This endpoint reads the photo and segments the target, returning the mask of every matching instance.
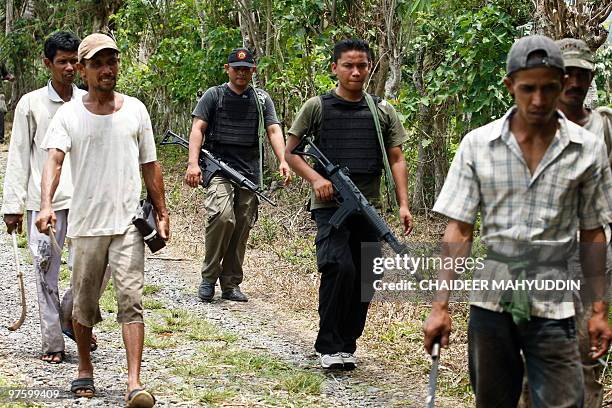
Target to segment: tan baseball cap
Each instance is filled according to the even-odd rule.
[[[101,33],[94,33],[84,38],[81,42],[78,48],[78,59],[80,63],[84,59],[90,59],[98,52],[104,49],[112,49],[119,52],[118,48],[115,41],[109,36]]]
[[[593,54],[587,44],[582,40],[571,38],[565,38],[557,41],[556,42],[561,50],[564,61],[566,67],[576,67],[593,71],[595,70],[594,59]]]

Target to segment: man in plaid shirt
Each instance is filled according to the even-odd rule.
[[[516,41],[508,55],[505,85],[516,103],[502,118],[471,132],[462,141],[433,210],[450,218],[444,236],[445,256],[462,257],[469,255],[476,216],[480,209],[482,226],[481,235],[489,253],[484,269],[474,271],[474,279],[527,281],[568,280],[567,259],[576,243],[576,231],[580,229],[582,264],[591,286],[601,290],[592,294],[592,316],[589,322],[592,356],[597,359],[607,351],[612,333],[607,320],[608,308],[604,295],[605,236],[602,225],[612,222],[612,178],[603,141],[566,118],[555,108],[565,81],[565,68],[559,47],[546,36],[529,36]],[[583,381],[577,340],[571,291],[541,291],[522,296],[520,291],[489,290],[472,294],[468,335],[469,370],[477,407],[516,407],[520,396],[523,372],[523,354],[527,367],[532,407],[581,407],[583,403]],[[448,345],[451,323],[448,307],[448,293],[439,293],[424,327],[426,349],[430,351],[435,340],[439,337],[443,347]],[[454,271],[442,271],[441,279],[452,279]]]

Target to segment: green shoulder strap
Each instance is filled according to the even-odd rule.
[[[382,155],[384,167],[385,183],[390,204],[393,209],[397,209],[398,205],[395,190],[395,185],[385,147],[382,131],[378,114],[378,110],[371,95],[364,91],[364,96],[368,106],[372,114],[374,121],[379,143]]]
[[[259,180],[260,188],[263,189],[263,142],[266,134],[265,127],[263,112],[263,108],[261,103],[257,92],[257,88],[251,85],[253,92],[258,112],[258,134],[259,156]]]

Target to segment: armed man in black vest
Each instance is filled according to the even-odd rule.
[[[378,242],[378,236],[361,214],[352,215],[336,229],[329,222],[337,208],[332,183],[321,175],[316,166],[312,169],[299,155],[290,154],[303,137],[314,136],[315,143],[331,162],[348,169],[351,179],[372,205],[379,205],[381,173],[384,167],[389,194],[395,196],[399,205],[399,215],[406,234],[412,230],[412,218],[408,206],[406,165],[401,147],[408,137],[396,112],[388,102],[364,93],[364,85],[372,68],[372,55],[368,45],[364,40],[350,39],[336,43],[331,68],[338,81],[337,87],[326,94],[309,99],[298,113],[289,132],[286,153],[287,160],[296,173],[309,182],[313,189],[310,208],[317,225],[316,247],[318,268],[321,274],[319,302],[320,328],[314,349],[321,355],[321,367],[328,369],[355,369],[356,342],[363,332],[371,295],[361,293],[361,282],[369,280],[361,269],[361,243]]]
[[[193,120],[189,143],[189,162],[184,181],[191,187],[197,187],[202,179],[198,158],[202,145],[215,156],[256,184],[262,185],[262,174],[263,138],[266,133],[279,163],[279,171],[286,184],[290,179],[290,169],[284,158],[284,139],[272,100],[266,92],[251,85],[251,80],[256,68],[254,57],[248,49],[239,48],[232,50],[224,67],[229,79],[229,83],[209,88],[198,102],[192,114]],[[223,299],[246,302],[247,298],[240,290],[239,286],[243,279],[243,262],[249,233],[257,218],[258,199],[255,194],[244,188],[238,188],[223,177],[215,176],[207,189],[205,203],[206,213],[205,258],[202,270],[202,280],[198,294],[202,301],[211,302],[214,296],[216,280],[220,281]]]

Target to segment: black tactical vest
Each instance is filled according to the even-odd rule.
[[[229,92],[224,85],[219,91],[219,98],[222,98],[222,102],[218,104],[215,114],[213,127],[207,139],[214,144],[218,143],[222,144],[253,147],[258,144],[258,111],[255,98],[254,91],[248,91],[241,95],[237,95],[230,91]]]
[[[320,96],[322,107],[320,128],[318,134],[318,142],[321,150],[331,162],[349,169],[350,174],[380,174],[383,167],[382,151],[379,142],[373,117],[364,97],[360,102],[344,101],[328,93]],[[375,104],[379,102],[379,98],[374,97]]]
[[[204,147],[220,159],[255,183],[259,183],[259,164],[258,131],[259,117],[253,90],[245,91],[249,98],[244,98],[240,95],[236,95],[228,89],[226,85],[217,86],[217,105],[205,136]]]

